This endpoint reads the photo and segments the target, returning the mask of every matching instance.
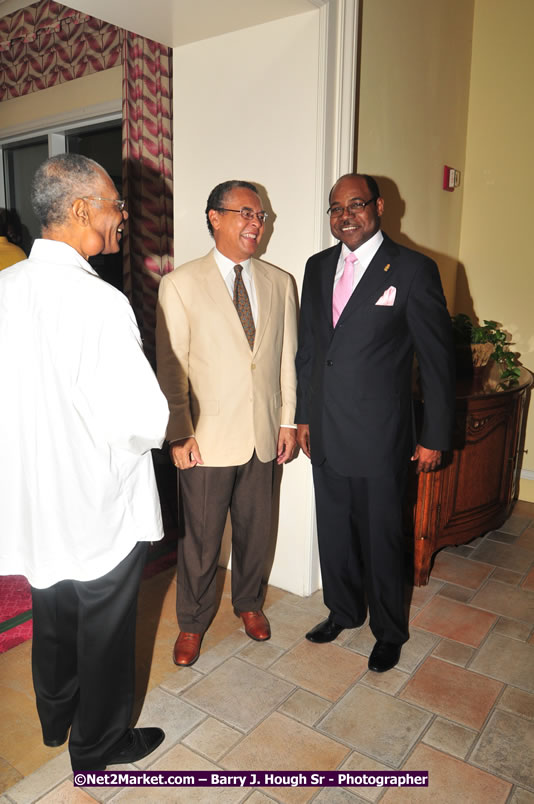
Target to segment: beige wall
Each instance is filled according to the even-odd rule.
[[[105,104],[121,99],[122,91],[122,67],[118,66],[102,72],[93,74],[18,98],[5,101],[0,104],[0,139],[6,129],[28,125],[35,121],[37,126],[43,126],[45,119],[59,117],[67,113],[79,113],[80,118],[84,117],[85,110],[98,104]]]
[[[530,0],[476,0],[475,8],[470,100],[460,257],[463,267],[458,279],[457,310],[468,312],[473,311],[482,319],[498,319],[511,334],[523,365],[534,371],[534,273],[530,248],[533,212],[532,189],[534,185],[534,105],[532,99],[532,78],[534,74],[534,3]],[[520,492],[521,499],[534,501],[534,413],[531,406],[530,416]]]
[[[267,210],[272,213],[260,248],[264,259],[289,271],[295,278],[299,291],[306,259],[315,249],[319,216],[325,209],[325,199],[316,197],[318,139],[319,11],[301,15],[213,38],[174,49],[174,146],[175,260],[178,264],[206,253],[213,245],[205,224],[204,209],[209,192],[218,183],[230,178],[247,179],[259,185]],[[311,481],[309,461],[302,455],[283,469],[277,547],[270,582],[299,594],[309,594],[309,579],[312,523]]]
[[[450,310],[453,311],[460,239],[463,187],[451,193],[442,190],[443,164],[460,169],[464,175],[473,7],[473,0],[362,0],[362,34],[357,169],[379,177],[381,191],[387,201],[383,227],[394,239],[428,254],[438,262]]]

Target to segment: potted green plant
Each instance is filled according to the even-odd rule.
[[[492,360],[499,365],[501,371],[500,378],[502,384],[512,385],[518,381],[520,370],[516,356],[509,348],[510,344],[507,334],[495,320],[484,320],[482,324],[478,324],[467,315],[462,312],[452,317],[453,332],[458,359],[459,374],[467,367],[475,370],[485,366]]]

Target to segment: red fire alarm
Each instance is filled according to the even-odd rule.
[[[459,171],[446,165],[445,164],[443,172],[443,189],[450,192],[454,191],[454,189],[460,185],[460,171]]]
[[[454,191],[455,183],[455,170],[445,164],[443,174],[443,189],[450,192]]]

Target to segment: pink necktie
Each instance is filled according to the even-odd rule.
[[[345,259],[343,272],[334,290],[333,297],[333,325],[336,326],[339,318],[353,291],[354,271],[354,263],[358,260],[354,252],[350,252]]]

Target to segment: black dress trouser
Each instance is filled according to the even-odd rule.
[[[404,599],[405,578],[404,561],[404,537],[402,525],[402,503],[406,472],[376,477],[348,477],[337,474],[326,462],[313,468],[316,504],[319,552],[325,604],[333,614],[335,622],[346,628],[352,628],[365,617],[366,601],[369,608],[370,628],[377,640],[398,644],[404,643],[409,638]]]
[[[63,738],[70,726],[69,749],[73,770],[97,769],[111,748],[123,737],[130,725],[135,691],[135,641],[137,598],[148,545],[140,541],[129,554],[112,570],[102,577],[89,581],[64,580],[44,589],[32,588],[34,628],[32,650],[32,671],[38,711],[44,738],[50,740]]]

